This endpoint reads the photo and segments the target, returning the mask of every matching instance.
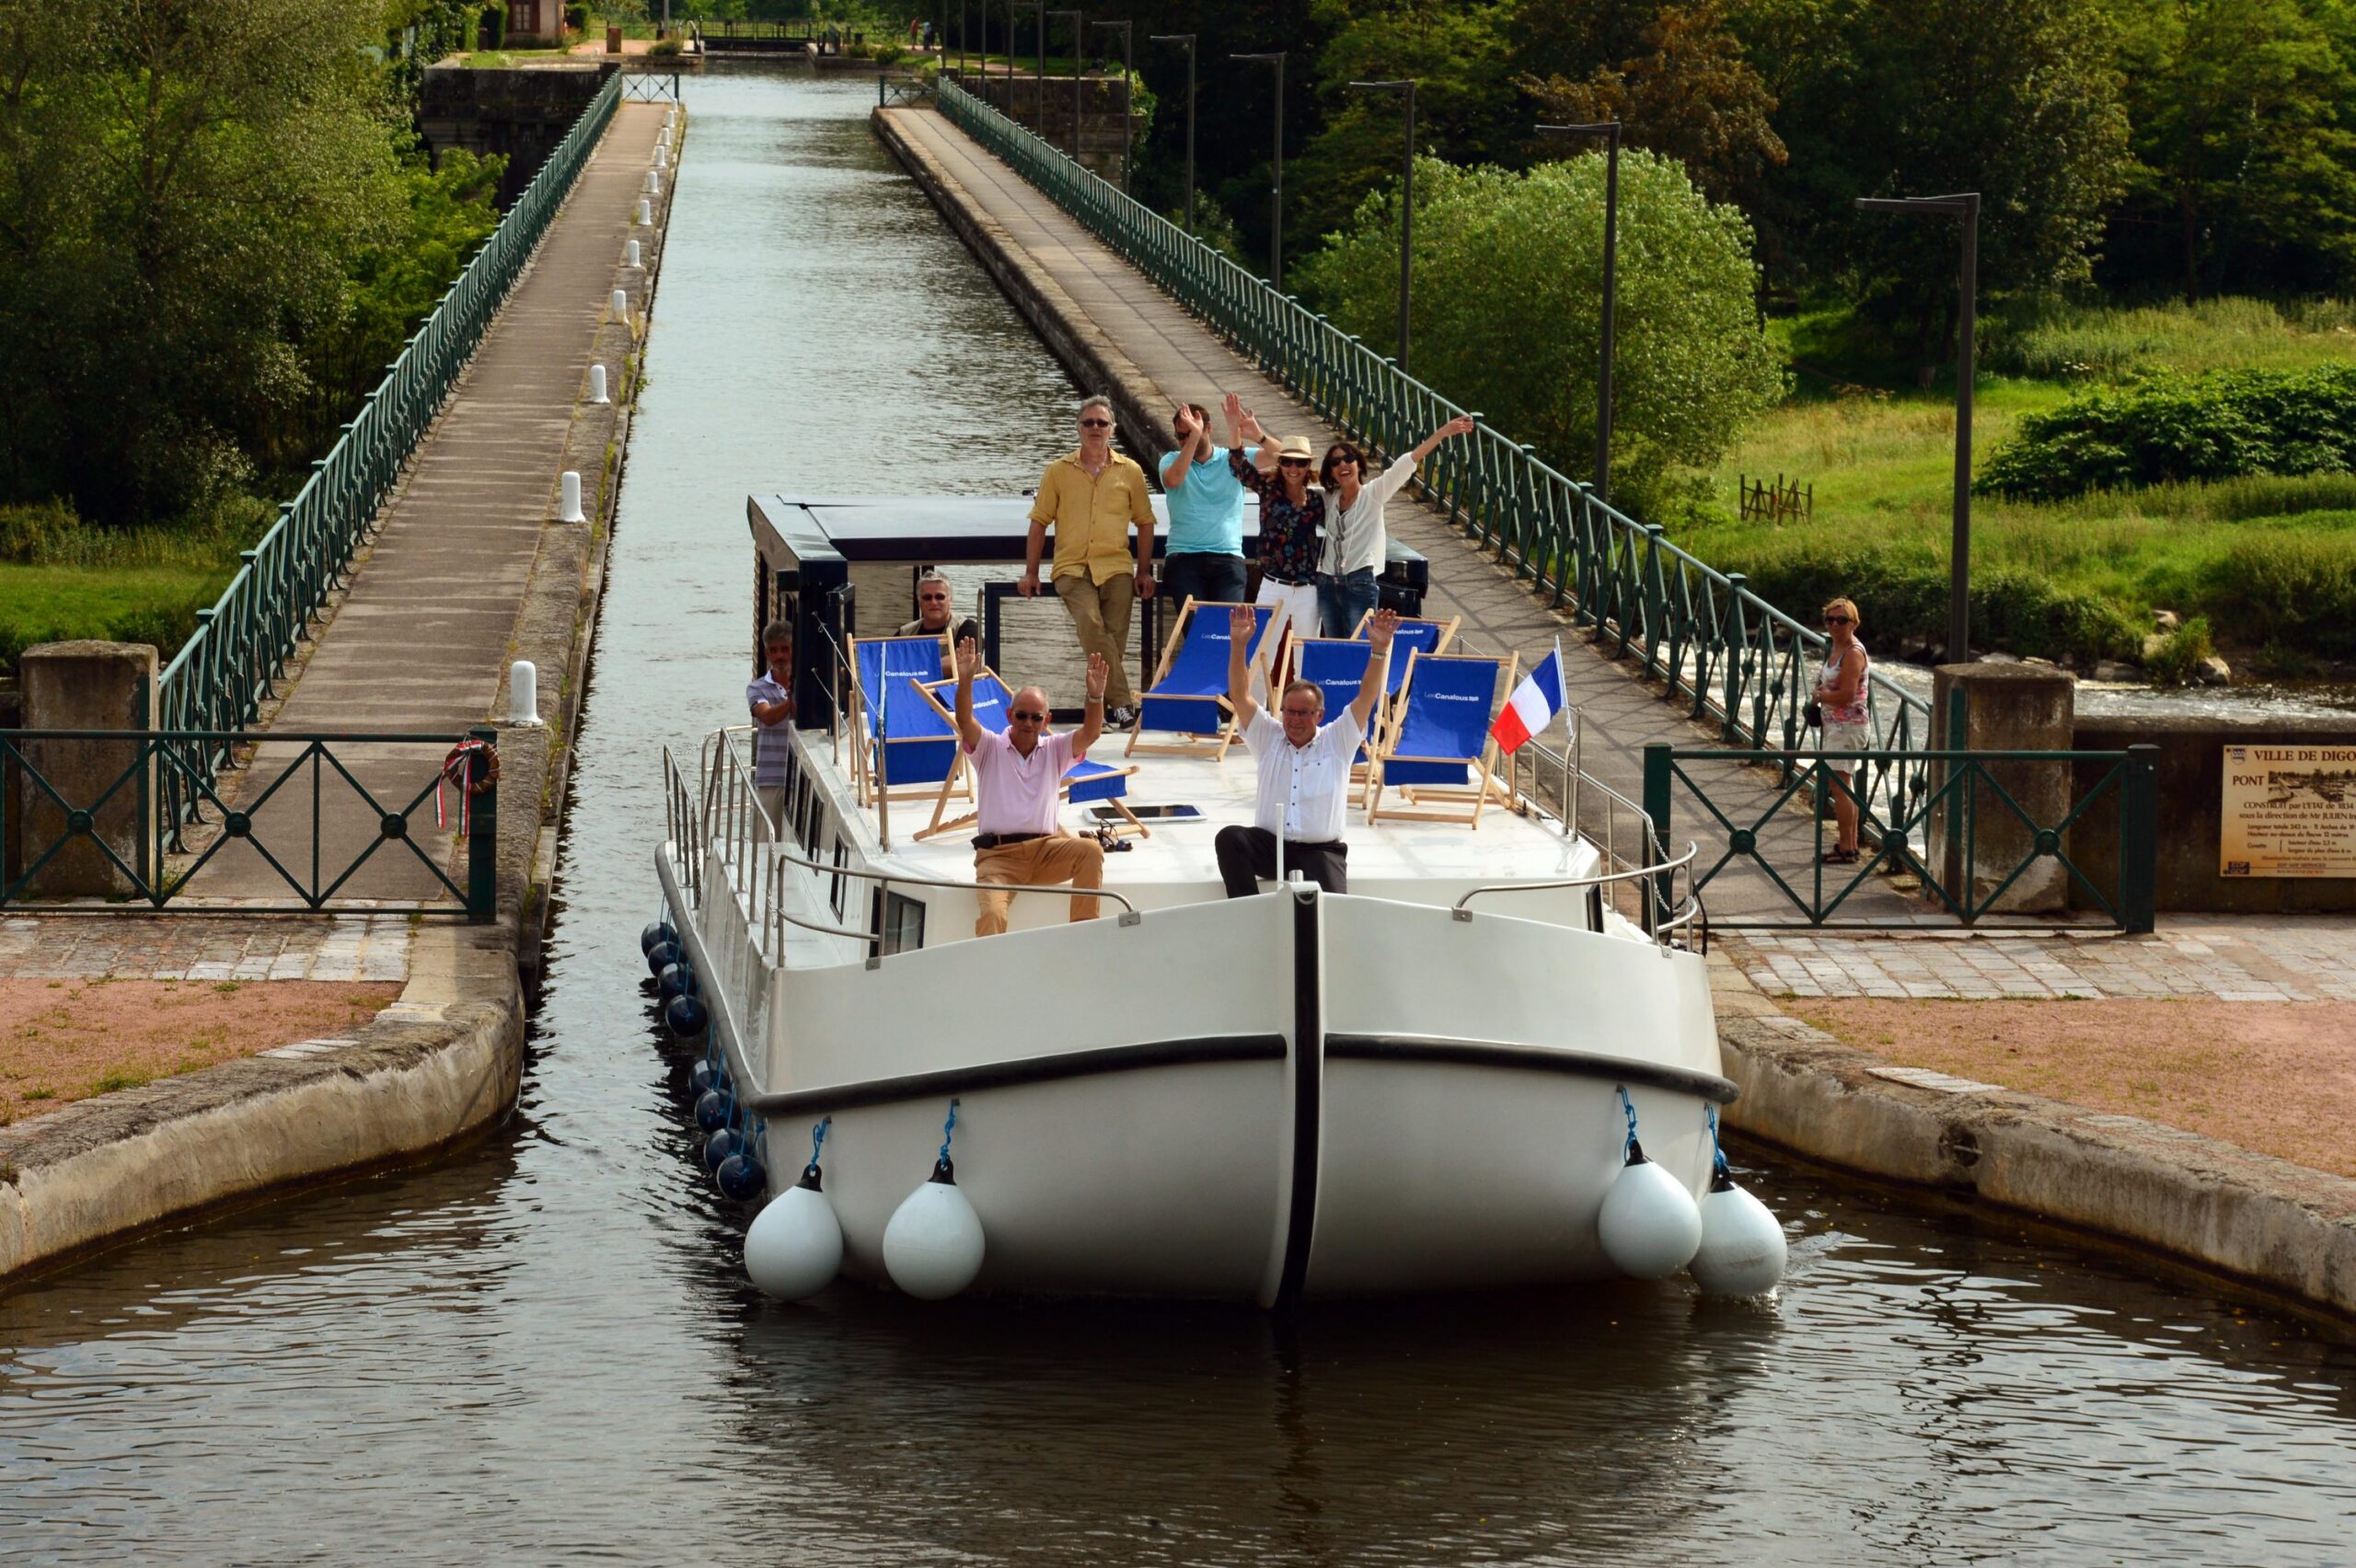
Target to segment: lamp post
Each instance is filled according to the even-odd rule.
[[[1616,322],[1616,236],[1617,168],[1622,138],[1621,122],[1613,121],[1536,126],[1539,133],[1569,137],[1603,136],[1607,144],[1607,162],[1601,316],[1596,449],[1591,488],[1597,499],[1608,502],[1612,409],[1612,386]]]
[[[968,55],[967,47],[968,35],[967,23],[968,19],[966,0],[960,0],[958,38],[959,71],[961,78],[965,72]]]
[[[1034,0],[1034,7],[1037,13],[1037,57],[1035,63],[1036,88],[1036,116],[1034,132],[1044,138],[1045,129],[1045,60],[1047,12],[1044,0]],[[1010,83],[1010,98],[1012,94]]]
[[[1124,45],[1124,112],[1125,138],[1121,168],[1121,188],[1126,195],[1130,189],[1130,167],[1134,144],[1133,96],[1133,24],[1129,19],[1114,21],[1100,21],[1091,25],[1095,28],[1120,31]]]
[[[1959,218],[1961,225],[1961,254],[1959,274],[1960,316],[1958,348],[1949,617],[1946,654],[1946,663],[1969,663],[1969,521],[1973,389],[1975,369],[1977,223],[1981,197],[1976,191],[1920,198],[1859,199],[1857,205],[1863,211]]]
[[[1044,16],[1068,19],[1071,22],[1075,53],[1075,75],[1074,116],[1069,137],[1069,154],[1076,162],[1079,155],[1079,82],[1080,63],[1077,58],[1080,49],[1081,11],[1074,9],[1043,12]],[[1044,26],[1043,22],[1041,74],[1041,136],[1045,135],[1044,112]]]
[[[1183,42],[1186,52],[1187,75],[1186,108],[1184,230],[1191,236],[1194,232],[1195,72],[1195,52],[1196,34],[1149,35],[1149,41]]]
[[[1275,136],[1271,191],[1270,283],[1281,294],[1282,288],[1282,152],[1284,112],[1284,77],[1288,52],[1230,54],[1231,61],[1271,63],[1275,69],[1276,88],[1275,106]]]
[[[1403,97],[1404,123],[1404,156],[1403,169],[1402,221],[1397,337],[1397,362],[1403,374],[1409,367],[1410,314],[1412,271],[1412,220],[1416,80],[1404,80],[1348,83],[1353,90],[1395,92]]]

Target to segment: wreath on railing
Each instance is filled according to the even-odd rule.
[[[456,744],[444,760],[435,784],[436,827],[447,827],[442,788],[446,783],[458,790],[460,808],[459,836],[471,835],[471,798],[492,790],[500,777],[500,759],[496,748],[483,740],[469,737]]]

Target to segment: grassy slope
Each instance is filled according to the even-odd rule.
[[[1810,559],[1842,550],[1908,561],[1926,574],[1944,575],[1950,525],[1954,427],[1952,389],[1894,391],[1899,367],[1842,355],[1842,320],[1825,314],[1775,323],[1797,366],[1795,397],[1755,425],[1708,478],[1714,520],[1694,519],[1671,529],[1680,543],[1711,563],[1800,586],[1815,575],[1796,569]],[[2060,588],[2097,596],[2141,628],[2154,606],[2208,614],[2218,566],[2236,540],[2324,536],[2356,546],[2356,479],[2328,478],[2163,487],[2044,505],[1972,499],[1974,576],[2013,567],[2043,575]],[[2142,371],[2311,367],[2356,354],[2356,336],[2340,313],[2321,306],[2294,320],[2250,301],[2222,301],[2189,313],[2181,307],[2073,313],[2015,336],[1994,357],[2015,365],[2066,374],[2069,379],[1982,374],[1973,421],[1976,459],[1998,449],[2023,416],[2057,406],[2076,391]],[[1735,522],[1738,475],[1755,478],[1779,474],[1814,486],[1814,522],[1780,526]],[[2220,639],[2241,647],[2267,641],[2266,628],[2219,624]]]
[[[167,658],[193,630],[195,610],[214,602],[233,572],[226,567],[171,566],[98,567],[29,565],[0,562],[0,666],[10,666],[24,647],[43,641],[92,639],[158,641]]]

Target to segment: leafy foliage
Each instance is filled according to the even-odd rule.
[[[2015,439],[1991,459],[1978,483],[1982,490],[2018,499],[2055,500],[2090,490],[2257,475],[2293,476],[2356,469],[2356,365],[2344,364],[2304,373],[2226,372],[2193,378],[2164,377],[2132,388],[2097,392],[2024,420]]]
[[[1568,472],[1585,475],[1594,437],[1594,382],[1600,356],[1604,158],[1590,155],[1522,172],[1417,162],[1413,352],[1416,375],[1538,448]],[[1676,471],[1712,462],[1746,421],[1781,397],[1784,380],[1758,318],[1748,226],[1736,210],[1706,202],[1673,160],[1636,150],[1622,155],[1613,476],[1615,494],[1639,508],[1664,499]],[[1337,323],[1374,343],[1388,343],[1396,317],[1399,201],[1395,190],[1368,199],[1352,223],[1304,271]]]

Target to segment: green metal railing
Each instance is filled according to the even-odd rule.
[[[1475,543],[1595,632],[1599,649],[1636,661],[1697,719],[1715,719],[1727,744],[1796,750],[1825,637],[1748,590],[1740,574],[1721,573],[1665,539],[1661,527],[1634,521],[1496,430],[1483,426],[1470,439],[1444,444],[1419,472],[1425,490]],[[1158,215],[946,78],[937,91],[941,111],[1352,439],[1391,454],[1404,452],[1461,409],[1377,352]],[[1868,713],[1877,760],[1863,783],[1895,818],[1913,815],[1927,787],[1928,704],[1877,674],[1868,678]]]
[[[2148,934],[2155,922],[2157,824],[2156,746],[2115,751],[1917,751],[1905,759],[1930,769],[1930,784],[1894,817],[1860,794],[1861,852],[1854,866],[1827,867],[1815,824],[1830,821],[1836,794],[1847,788],[1836,775],[1895,765],[1887,752],[1826,752],[1800,758],[1772,751],[1681,749],[1657,742],[1645,747],[1644,806],[1663,848],[1668,844],[1679,783],[1702,810],[1703,854],[1692,873],[1697,894],[1734,867],[1754,868],[1793,917],[1812,927],[1882,927],[1893,922],[1846,905],[1877,870],[1918,877],[1923,901],[1968,926],[2002,912],[2003,900],[2043,860],[2062,868],[2072,905],[2098,911],[2122,931]],[[2056,820],[2041,820],[1992,768],[2017,774],[2020,765],[2063,768],[2069,779],[2086,765],[2108,765]],[[2071,832],[2106,797],[2118,802],[2116,871],[2108,887],[2096,884],[2070,853]],[[1784,776],[1751,815],[1731,816],[1724,804],[1736,791],[1709,786],[1693,769],[1771,766]],[[1791,925],[1794,918],[1718,917],[1711,923],[1721,929]],[[1992,837],[2022,844],[2021,851],[1982,861],[1982,843]],[[1982,835],[1982,815],[1993,816],[2000,833]],[[1804,800],[1812,811],[1796,820],[1794,806]]]
[[[623,86],[619,75],[609,77],[391,366],[335,444],[254,548],[242,552],[242,564],[214,606],[197,613],[197,629],[162,674],[158,692],[158,731],[178,734],[191,750],[163,770],[162,819],[173,833],[196,812],[199,783],[209,789],[228,756],[225,746],[197,737],[239,732],[251,723],[311,620],[347,575],[350,561],[614,114]]]
[[[473,781],[472,791],[451,785],[467,838],[466,886],[459,886],[436,858],[448,846],[441,827],[416,820],[431,801],[442,817],[443,752],[454,740],[448,733],[192,732],[170,730],[0,731],[0,846],[16,846],[0,876],[0,911],[78,912],[140,902],[157,909],[206,895],[198,876],[236,845],[250,850],[264,869],[261,885],[288,890],[293,903],[255,897],[248,882],[237,884],[238,914],[316,913],[329,906],[381,852],[405,867],[412,857],[446,897],[371,901],[375,912],[465,915],[478,924],[496,917],[497,731],[485,725],[468,732],[486,749],[451,766],[450,778]],[[178,790],[215,808],[220,831],[202,850],[174,857],[175,827],[157,808]],[[354,772],[364,754],[388,746],[428,747],[431,754],[399,768],[406,800],[380,801]],[[283,755],[249,753],[244,791],[233,806],[189,760],[264,746]],[[327,800],[348,787],[366,812],[365,831],[353,831],[348,815],[339,847],[329,848]],[[71,878],[81,895],[60,893],[57,883]],[[427,781],[411,792],[408,783],[422,774]]]

